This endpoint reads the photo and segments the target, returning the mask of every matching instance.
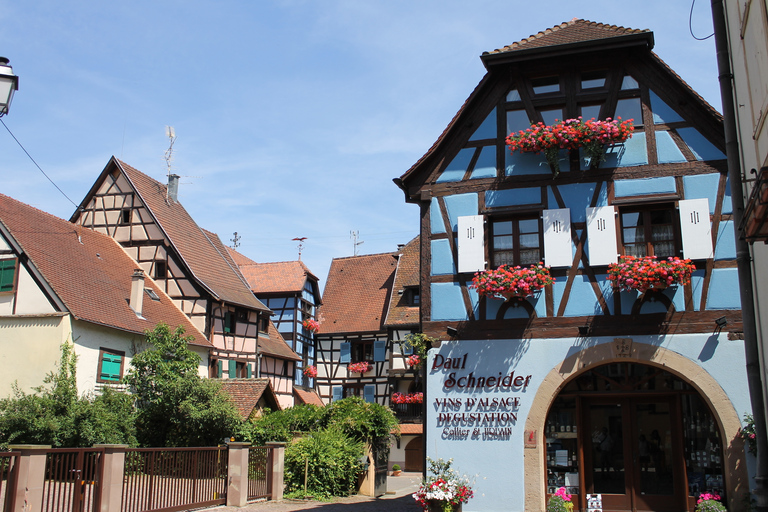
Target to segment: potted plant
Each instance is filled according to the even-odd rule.
[[[427,457],[430,473],[422,483],[418,491],[412,495],[424,511],[437,512],[452,512],[461,511],[461,505],[473,497],[473,491],[468,479],[459,475],[457,471],[451,468],[452,459],[446,460],[440,459],[434,460]]]
[[[363,362],[352,363],[348,365],[348,371],[354,373],[364,374],[371,370],[372,365],[366,361],[361,361]]]
[[[392,476],[400,476],[401,474],[401,467],[397,464],[393,464],[392,471]]]
[[[750,414],[744,414],[744,425],[739,432],[740,437],[745,440],[745,442],[747,449],[751,454],[755,455],[757,454],[756,435],[753,416]]]
[[[319,331],[319,327],[320,325],[318,321],[310,318],[308,318],[302,322],[302,325],[309,331],[313,333],[317,333]]]
[[[431,337],[422,333],[414,333],[407,335],[401,343],[401,349],[407,348],[411,348],[413,353],[406,359],[406,363],[411,369],[416,370],[420,369],[423,363],[426,359],[428,350],[439,340]]]
[[[566,493],[566,489],[561,486],[556,492],[548,501],[546,509],[547,512],[573,512],[574,505],[573,504],[571,495]]]
[[[540,262],[527,268],[518,266],[502,265],[497,268],[476,273],[470,286],[477,290],[478,294],[482,296],[499,297],[508,300],[514,298],[519,300],[532,295],[537,291],[554,282],[548,268]]]
[[[608,268],[608,279],[612,281],[616,287],[623,291],[637,290],[642,293],[650,289],[658,290],[677,284],[689,284],[695,266],[690,259],[684,259],[670,257],[665,260],[659,260],[654,256],[637,257],[631,256],[621,256],[618,263],[610,264]]]
[[[695,510],[695,512],[728,512],[724,505],[720,503],[721,497],[716,494],[704,493],[699,496]]]
[[[543,153],[555,177],[559,172],[558,154],[561,149],[568,150],[582,148],[586,156],[590,158],[590,167],[595,169],[604,158],[606,145],[622,143],[631,137],[634,129],[633,120],[621,121],[621,117],[612,121],[611,117],[603,121],[592,119],[585,121],[579,116],[578,118],[559,121],[552,125],[546,125],[541,122],[534,124],[529,128],[509,135],[506,139],[506,143],[509,147],[512,154],[516,151],[523,152]]]
[[[305,375],[310,378],[316,378],[317,376],[317,367],[313,365],[304,368],[303,371],[304,375]]]

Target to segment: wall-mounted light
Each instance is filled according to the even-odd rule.
[[[0,57],[0,117],[7,114],[15,91],[18,90],[18,84],[19,80],[18,76],[14,75],[8,59],[4,57]]]
[[[585,325],[583,326],[579,326],[578,328],[579,336],[584,337],[589,335],[590,329],[589,325]]]
[[[716,326],[720,329],[721,329],[727,325],[727,320],[726,316],[718,317],[715,321]]]

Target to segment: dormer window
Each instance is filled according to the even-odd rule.
[[[412,306],[418,306],[420,303],[420,292],[418,287],[406,287],[403,291],[403,301],[405,305]]]
[[[145,288],[144,290],[147,295],[154,301],[160,301],[160,299],[158,295],[157,295],[155,291],[149,288]]]

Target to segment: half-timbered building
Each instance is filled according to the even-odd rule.
[[[481,56],[486,74],[433,146],[396,183],[405,191],[407,200],[421,206],[421,331],[447,341],[431,351],[427,366],[425,440],[429,457],[452,457],[461,472],[481,475],[465,511],[544,511],[547,498],[561,486],[573,495],[576,509],[692,511],[700,492],[724,494],[729,510],[739,510],[749,486],[747,460],[739,433],[741,415],[749,411],[736,270],[730,186],[727,180],[722,118],[653,52],[653,33],[575,19]],[[573,147],[551,154],[510,152],[505,137],[540,123],[579,118],[635,120],[631,139],[608,146],[602,160]],[[695,266],[690,281],[641,291],[618,289],[608,277],[609,267],[623,256],[691,259]],[[502,264],[527,268],[543,261],[555,281],[532,294],[506,299],[477,291],[472,277]]]
[[[108,235],[119,242],[129,254],[208,338],[213,345],[209,365],[209,376],[221,378],[252,378],[262,373],[281,377],[272,381],[277,396],[284,395],[286,403],[292,403],[292,389],[281,380],[292,382],[294,361],[298,358],[292,350],[273,350],[269,357],[259,357],[259,345],[270,343],[270,310],[252,294],[247,282],[218,236],[198,226],[178,200],[178,175],[169,175],[169,185],[164,185],[113,156],[69,221]]]
[[[122,388],[121,380],[127,371],[132,357],[146,347],[144,333],[162,322],[174,329],[180,325],[192,339],[189,348],[201,357],[199,372],[206,375],[210,343],[203,333],[179,310],[171,299],[112,238],[70,223],[6,196],[0,194],[0,356],[4,368],[0,375],[0,398],[9,397],[14,386],[26,393],[42,385],[46,376],[55,371],[60,361],[63,343],[71,344],[77,359],[77,389],[80,394],[100,393],[104,387]]]

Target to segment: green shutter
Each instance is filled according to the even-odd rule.
[[[222,378],[223,374],[223,362],[222,360],[218,360],[217,363],[217,376],[218,378]]]
[[[247,378],[251,378],[252,376],[252,367],[250,363],[248,363],[246,364],[247,374]]]
[[[13,291],[15,279],[16,259],[5,259],[0,261],[0,292]]]
[[[236,362],[235,360],[231,360],[229,361],[228,370],[228,377],[231,378],[236,378]]]
[[[101,380],[114,382],[119,381],[121,377],[120,372],[122,364],[122,356],[114,354],[104,353],[102,357],[101,369],[99,377]]]
[[[226,333],[230,333],[233,331],[232,327],[233,321],[233,317],[232,312],[228,311],[225,312],[224,321],[224,332]]]

